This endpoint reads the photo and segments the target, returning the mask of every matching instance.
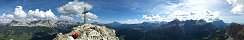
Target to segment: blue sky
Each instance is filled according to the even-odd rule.
[[[219,0],[210,0],[212,2],[209,2],[209,0],[202,0],[197,1],[193,0],[80,0],[80,2],[84,2],[89,4],[93,6],[93,7],[91,10],[92,13],[98,16],[98,18],[99,22],[103,23],[107,23],[111,22],[116,21],[123,23],[129,23],[127,22],[134,23],[139,23],[145,21],[169,21],[173,19],[178,18],[181,20],[185,20],[194,19],[198,20],[199,19],[207,19],[205,20],[211,19],[211,20],[208,21],[213,21],[212,19],[220,19],[225,21],[226,22],[233,22],[244,23],[244,14],[239,13],[239,14],[231,12],[232,8],[233,8],[233,4],[229,4],[227,1]],[[47,10],[51,9],[53,13],[57,16],[61,16],[60,12],[57,11],[57,7],[58,8],[64,5],[73,0],[0,0],[0,14],[6,13],[7,14],[13,14],[16,6],[22,6],[24,11],[27,12],[29,11],[27,10],[33,10],[38,9],[46,11]],[[192,13],[194,14],[193,15],[189,15],[187,14]],[[180,16],[178,15],[186,15],[188,16]],[[200,17],[198,18],[194,18],[198,16],[200,15]],[[209,17],[208,15],[214,15]],[[194,15],[195,12],[196,15]],[[210,12],[209,14],[207,13]]]

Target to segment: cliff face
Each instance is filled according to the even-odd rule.
[[[235,23],[231,23],[227,31],[229,36],[231,37],[229,38],[232,38],[234,40],[244,40],[244,26],[240,24]]]
[[[117,34],[115,34],[115,30],[106,28],[105,26],[101,26],[89,24],[84,24],[84,25],[76,27],[74,27],[72,31],[69,33],[65,34],[59,33],[56,38],[52,39],[55,40],[65,40],[69,39],[74,40],[72,39],[81,40],[119,40],[118,37],[114,36]]]

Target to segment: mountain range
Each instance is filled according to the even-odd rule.
[[[111,27],[116,30],[117,33],[115,34],[119,37],[123,37],[124,39],[125,40],[163,40],[161,39],[166,40],[229,40],[227,39],[236,40],[242,40],[243,36],[240,36],[244,34],[241,30],[243,30],[243,25],[238,24],[239,26],[240,27],[233,25],[238,23],[225,23],[221,20],[219,20],[211,22],[207,22],[203,20],[192,20],[180,21],[176,19],[170,22],[159,22],[155,23],[145,22],[137,24],[122,24],[118,22],[115,22],[107,24],[108,27]],[[239,32],[233,32],[233,35],[238,35],[238,37],[232,36],[228,33],[231,31],[231,32],[234,31],[233,28],[229,28],[232,27],[237,27],[241,29],[237,30]]]
[[[114,29],[115,31],[116,36],[121,40],[243,40],[244,34],[244,25],[243,25],[236,23],[226,23],[221,20],[211,22],[207,22],[203,20],[192,20],[180,21],[176,19],[170,22],[146,22],[135,24],[123,24],[118,22],[114,22],[106,24],[100,24],[97,22],[91,23],[94,25],[104,26],[107,28]],[[14,24],[18,24],[22,23],[18,21],[13,21],[7,25],[1,25],[0,38],[1,39],[5,40],[6,39],[18,39],[22,38],[24,40],[28,40],[26,39],[33,40],[37,40],[40,38],[41,38],[44,40],[50,40],[54,38],[58,33],[66,33],[71,31],[73,27],[78,26],[83,23],[70,22],[68,21],[59,21],[55,22],[50,20],[40,20],[38,21],[26,22],[27,24],[29,23],[33,25],[39,24],[43,24],[48,23],[47,26],[34,26],[30,27],[26,26],[10,26]],[[51,27],[49,24],[53,22],[53,23],[58,26],[55,27]],[[16,36],[17,37],[12,37],[12,36]],[[15,34],[18,33],[20,34]],[[21,37],[24,36],[26,37]]]

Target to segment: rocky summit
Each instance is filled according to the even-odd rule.
[[[68,34],[63,34],[61,33],[57,34],[56,38],[52,39],[55,40],[119,40],[117,36],[116,38],[115,30],[104,27],[106,26],[101,26],[89,24],[83,24],[82,26],[74,27],[71,32],[67,33]]]

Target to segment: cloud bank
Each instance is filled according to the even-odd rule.
[[[176,10],[175,12],[166,16],[160,16],[159,14],[155,15],[150,15],[152,16],[147,15],[143,15],[143,17],[141,17],[145,20],[143,21],[163,21],[167,22],[171,21],[175,19],[178,19],[182,21],[189,20],[198,20],[203,19],[209,22],[217,20],[219,20],[219,12],[205,11],[192,11],[180,10]]]
[[[51,10],[46,11],[42,11],[38,9],[34,10],[36,11],[30,10],[29,9],[28,15],[32,18],[44,19],[42,18],[50,19],[57,19],[57,18]]]
[[[15,20],[25,22],[36,20],[58,20],[73,21],[74,19],[75,18],[68,16],[63,16],[66,15],[74,15],[72,16],[80,15],[78,16],[83,18],[84,15],[82,14],[84,11],[88,11],[92,9],[92,5],[88,4],[89,3],[80,2],[76,0],[72,2],[68,2],[68,4],[66,4],[58,8],[57,11],[61,13],[62,14],[64,14],[59,17],[59,18],[55,15],[54,14],[51,9],[47,10],[43,10],[45,11],[37,9],[33,10],[30,10],[26,13],[27,12],[23,11],[23,7],[21,6],[17,6],[15,9],[14,13],[8,14],[4,14],[0,16],[0,23],[8,23],[12,21],[13,20]],[[98,18],[98,16],[94,14],[93,14],[90,12],[88,12],[87,15],[89,20],[97,20]]]
[[[178,3],[174,3],[168,2],[168,5],[160,5],[160,4],[156,6],[155,6],[151,9],[147,11],[151,11],[151,14],[153,15],[144,15],[141,17],[145,20],[143,21],[164,21],[168,22],[174,20],[174,19],[178,19],[182,21],[187,20],[198,20],[203,19],[209,22],[221,19],[219,17],[220,12],[214,9],[216,8],[213,7],[217,7],[220,0],[180,0],[182,1]]]
[[[0,23],[9,23],[13,20],[11,19],[14,19],[14,15],[10,14],[4,14],[0,16]]]
[[[39,19],[37,20],[44,20],[42,19],[47,20],[57,20],[58,19],[51,10],[46,11],[42,11],[38,9],[34,10],[36,11],[31,10],[27,11],[29,12],[27,13],[22,10],[24,8],[21,6],[17,6],[15,9],[14,13],[12,14],[4,14],[0,16],[0,23],[9,23],[13,20],[21,21],[26,22],[35,20]]]

